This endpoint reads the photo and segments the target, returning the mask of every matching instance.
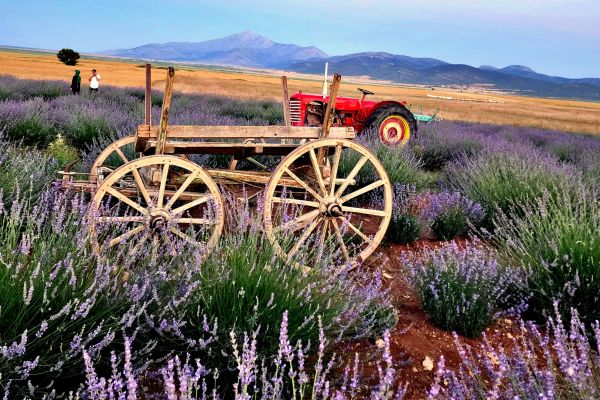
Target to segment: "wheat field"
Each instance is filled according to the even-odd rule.
[[[340,94],[346,96],[358,96],[357,87],[368,89],[377,94],[373,98],[377,100],[390,99],[406,101],[412,106],[413,111],[431,114],[437,110],[440,118],[448,120],[523,126],[600,135],[600,103],[566,100],[537,98],[495,93],[480,93],[438,88],[410,87],[399,86],[366,80],[361,83],[343,81]],[[85,84],[92,68],[96,68],[102,77],[101,85],[141,87],[145,84],[145,71],[142,62],[103,58],[82,57],[76,67],[67,66],[58,61],[54,54],[11,50],[0,50],[0,74],[29,79],[64,80],[67,87],[75,69],[80,69]],[[240,71],[202,67],[176,66],[175,90],[187,93],[217,94],[227,96],[260,99],[282,99],[280,79],[276,74],[250,70]],[[306,92],[321,92],[322,83],[318,77],[291,73],[289,77],[290,94],[300,90]],[[152,87],[159,90],[163,90],[165,70],[156,67],[153,71]]]

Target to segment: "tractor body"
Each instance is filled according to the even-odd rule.
[[[373,93],[366,90],[359,89],[363,94],[361,99],[348,97],[337,97],[335,104],[335,111],[331,126],[353,127],[358,134],[367,129],[376,130],[383,143],[394,146],[406,144],[412,135],[417,133],[417,125],[415,117],[406,106],[406,102],[388,101],[373,101],[365,99],[366,95]],[[321,126],[326,106],[329,100],[328,96],[298,92],[291,95],[289,104],[290,112],[290,121],[292,126]]]

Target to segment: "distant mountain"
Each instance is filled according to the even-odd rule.
[[[130,49],[107,50],[99,54],[140,59],[170,61],[195,62],[210,64],[280,69],[303,73],[322,74],[325,61],[329,62],[330,71],[334,71],[346,76],[367,76],[374,79],[391,81],[401,83],[450,86],[491,85],[497,89],[529,95],[581,99],[600,101],[600,78],[572,79],[541,74],[524,65],[511,65],[501,69],[487,64],[478,68],[462,64],[452,64],[433,58],[416,58],[404,55],[396,55],[383,52],[367,52],[330,57],[314,46],[304,47],[292,44],[282,44],[250,31],[202,42],[172,42],[160,44],[149,44]]]
[[[149,44],[129,49],[120,49],[103,51],[98,54],[131,58],[172,61],[183,61],[251,67],[273,67],[291,62],[312,59],[321,59],[329,56],[314,46],[304,47],[292,44],[283,44],[274,42],[270,39],[250,31],[246,31],[241,33],[228,36],[223,38],[194,43],[190,42],[172,42],[160,44]]]

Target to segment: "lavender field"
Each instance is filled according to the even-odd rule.
[[[176,252],[128,244],[110,257],[96,256],[89,245],[90,195],[63,191],[53,183],[66,163],[80,159],[75,168],[85,172],[102,149],[117,138],[132,135],[143,119],[143,91],[105,87],[97,94],[70,95],[63,82],[22,80],[0,75],[0,389],[5,399],[25,398],[135,399],[139,398],[334,399],[600,399],[600,138],[529,128],[439,121],[419,128],[419,136],[404,148],[387,148],[369,131],[356,139],[377,154],[395,187],[392,222],[378,253],[394,260],[393,266],[367,260],[360,268],[336,276],[326,256],[309,273],[295,269],[294,263],[280,259],[261,228],[260,214],[246,203],[227,198],[227,233],[209,255],[176,242]],[[282,125],[281,105],[273,102],[251,102],[221,97],[175,94],[169,123],[191,125]],[[401,279],[417,297],[428,325],[454,333],[451,349],[438,355],[428,367],[393,350],[394,338],[411,328],[397,325],[403,297],[396,294]],[[489,339],[486,329],[500,319],[513,320],[515,331],[508,343]],[[366,343],[375,360],[339,350],[351,343]],[[193,161],[212,168],[227,165],[228,158],[213,156],[192,156]],[[415,387],[406,374],[425,369],[427,387]],[[160,115],[161,94],[153,93],[154,123]],[[340,168],[350,171],[357,160],[341,159]],[[457,354],[459,365],[447,364],[448,354]],[[299,259],[312,250],[307,247],[296,254]],[[355,179],[368,181],[369,170]],[[394,267],[395,279],[385,278]],[[372,195],[372,203],[383,201]]]

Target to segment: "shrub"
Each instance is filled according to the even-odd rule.
[[[395,184],[393,188],[393,205],[391,221],[386,233],[386,237],[394,243],[405,244],[411,243],[420,238],[422,230],[422,224],[420,220],[414,213],[412,209],[414,199],[416,195],[415,187],[407,185]]]
[[[447,369],[443,357],[438,364],[435,381],[428,393],[428,399],[497,399],[501,400],[516,399],[575,399],[583,400],[600,398],[600,359],[597,348],[592,347],[588,338],[589,331],[574,312],[568,328],[564,325],[559,314],[555,320],[548,318],[548,332],[543,332],[534,324],[521,321],[517,331],[506,345],[484,338],[484,342],[475,349],[464,345],[455,337],[455,341],[461,360],[461,368],[457,371]],[[600,343],[600,328],[596,323],[593,335],[596,343]]]
[[[121,317],[126,320],[136,313],[137,307],[128,301],[127,294],[119,289],[118,278],[111,274],[112,267],[81,250],[79,244],[85,242],[86,229],[81,227],[86,208],[80,197],[72,198],[54,191],[46,191],[33,206],[28,198],[14,199],[10,208],[0,212],[0,292],[0,375],[4,385],[9,384],[13,395],[40,397],[42,392],[74,390],[78,384],[73,379],[82,376],[81,350],[85,346],[95,360],[110,343],[121,324]]]
[[[571,308],[577,310],[582,320],[587,324],[600,319],[598,304],[600,300],[600,240],[598,234],[600,230],[600,205],[597,192],[591,190],[583,185],[573,189],[563,189],[556,197],[547,192],[533,204],[524,207],[514,204],[522,211],[517,215],[513,212],[499,213],[496,219],[497,228],[493,239],[501,254],[504,264],[511,263],[527,271],[525,284],[521,289],[532,294],[528,311],[533,316],[542,321],[553,311],[553,301],[559,300],[558,309],[564,318],[568,318]]]
[[[37,150],[20,148],[13,144],[3,141],[0,136],[0,209],[4,207],[8,207],[13,200],[17,199],[28,198],[27,204],[33,207],[37,201],[39,195],[52,181],[56,179],[56,172],[58,165],[56,161],[47,155]]]
[[[417,190],[430,186],[436,179],[421,169],[422,164],[408,148],[393,147],[389,147],[380,142],[379,137],[371,132],[364,132],[358,137],[357,141],[372,151],[382,164],[388,175],[392,184],[403,184],[415,186]],[[360,155],[353,151],[351,155],[344,154],[340,161],[340,170],[344,173],[349,173],[359,160]],[[371,182],[374,172],[370,167],[361,169],[356,179],[359,184],[362,182]]]
[[[403,253],[402,259],[410,277],[418,292],[422,305],[434,324],[444,329],[455,331],[470,337],[478,336],[493,320],[501,300],[507,293],[507,287],[515,278],[512,272],[500,266],[489,252],[483,249],[476,241],[471,247],[461,249],[454,243],[446,244],[439,249],[425,250],[422,254],[411,257]]]
[[[28,146],[34,146],[38,148],[44,148],[57,137],[56,126],[51,118],[49,105],[40,98],[19,102],[8,100],[0,102],[0,130],[4,130],[4,138],[14,142]]]
[[[311,251],[310,246],[303,248],[292,262],[279,257],[251,213],[238,208],[234,214],[238,220],[229,224],[235,227],[233,233],[223,238],[221,243],[192,275],[186,278],[185,282],[168,284],[159,292],[162,299],[176,299],[173,304],[163,307],[172,311],[160,318],[169,321],[186,321],[175,331],[166,331],[168,349],[173,350],[173,342],[178,342],[177,348],[203,357],[206,366],[222,368],[230,367],[234,360],[221,354],[228,352],[230,332],[234,332],[237,337],[242,337],[245,332],[261,332],[256,339],[260,357],[272,355],[276,349],[283,312],[288,311],[287,330],[291,342],[316,343],[319,334],[317,320],[321,319],[326,334],[337,339],[370,336],[394,325],[396,318],[379,275],[365,274],[362,278],[332,274],[327,264],[313,266],[309,274],[293,266],[296,260],[300,260]],[[208,347],[190,345],[190,339],[196,340],[199,332],[206,332],[204,315],[208,316],[209,323],[218,321],[218,327],[214,333],[215,341]],[[180,295],[182,284],[190,291],[184,296]],[[179,302],[181,297],[187,298],[184,302]],[[181,277],[174,276],[176,283]]]
[[[456,160],[462,157],[471,157],[477,154],[483,148],[482,139],[477,133],[464,132],[464,125],[458,123],[444,122],[431,125],[427,125],[419,131],[419,138],[411,143],[413,152],[421,161],[424,169],[432,171],[440,170],[446,166],[449,162]]]
[[[446,182],[450,189],[458,191],[468,198],[480,204],[484,207],[486,214],[482,224],[487,230],[494,230],[493,219],[497,209],[507,212],[515,204],[523,205],[534,202],[547,190],[553,197],[563,188],[573,187],[581,178],[581,174],[574,168],[562,164],[555,159],[544,155],[535,149],[523,146],[507,148],[489,148],[483,151],[478,157],[465,160],[461,163],[455,162],[448,166]]]
[[[478,204],[471,201],[457,192],[443,192],[441,193],[432,193],[427,196],[427,203],[422,211],[422,215],[430,224],[432,230],[438,239],[443,240],[449,240],[467,233],[470,223],[476,225],[480,223],[484,217],[485,213],[484,209]]]

